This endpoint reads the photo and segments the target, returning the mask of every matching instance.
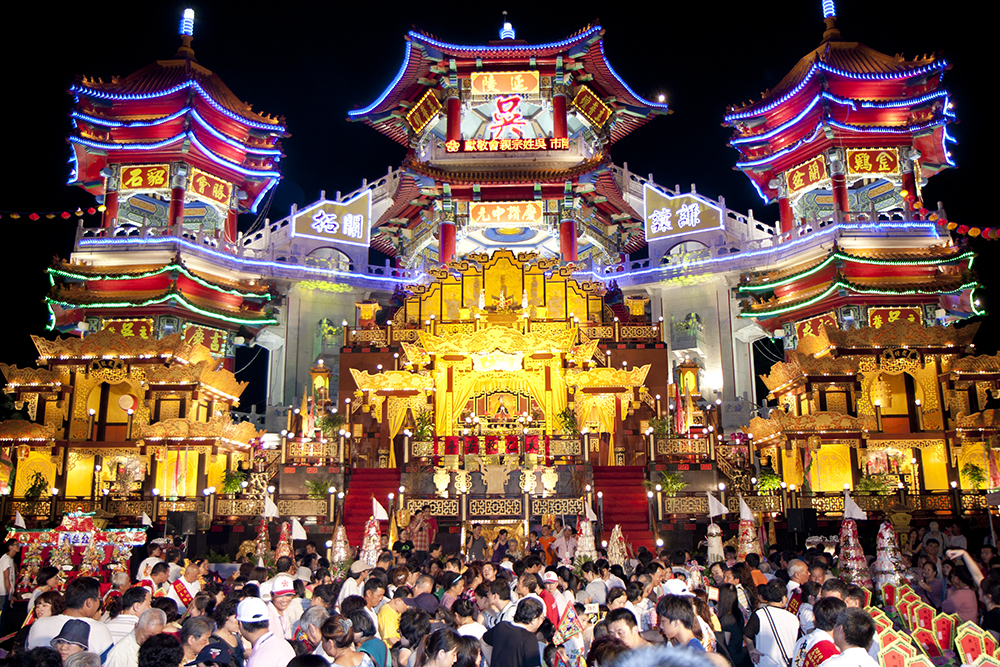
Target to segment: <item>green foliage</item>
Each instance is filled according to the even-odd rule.
[[[879,495],[890,495],[893,491],[888,475],[882,474],[877,474],[875,475],[867,475],[860,478],[855,486],[856,491],[868,492]]]
[[[345,414],[338,412],[328,412],[316,420],[316,427],[320,429],[326,438],[333,438],[338,436],[340,431],[346,423],[347,420]]]
[[[37,500],[41,498],[43,494],[49,490],[49,485],[47,480],[44,475],[36,471],[30,477],[30,484],[23,495],[26,500]]]
[[[966,463],[961,470],[961,476],[973,487],[978,489],[984,487],[988,479],[985,469],[980,465],[973,463]]]
[[[226,564],[234,562],[234,560],[230,555],[226,554],[219,554],[212,550],[211,550],[206,557],[207,561],[210,563],[214,563],[219,564],[226,563]]]
[[[428,441],[433,438],[434,432],[433,412],[430,409],[422,412],[417,416],[412,438],[413,441]]]
[[[759,491],[767,492],[776,490],[780,488],[781,479],[776,473],[769,471],[762,471],[761,475],[758,479],[757,487]]]
[[[663,417],[655,417],[649,420],[650,427],[652,428],[655,435],[667,435],[669,432],[669,418]]]
[[[332,478],[323,478],[315,480],[306,480],[304,484],[308,491],[308,498],[320,500],[327,498],[329,494],[329,488],[334,485]]]
[[[229,470],[226,473],[222,482],[221,494],[232,495],[238,494],[243,491],[242,482],[246,481],[246,473],[236,470]]]
[[[680,472],[662,472],[658,471],[653,473],[652,478],[643,482],[643,486],[649,490],[655,490],[656,485],[660,485],[662,493],[668,496],[674,496],[678,493],[686,488],[689,484],[683,481]]]
[[[556,423],[560,430],[568,434],[572,434],[574,435],[578,433],[578,426],[575,414],[576,413],[568,408],[565,408],[556,415]]]

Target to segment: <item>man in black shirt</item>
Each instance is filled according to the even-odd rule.
[[[538,599],[532,597],[522,599],[518,604],[513,623],[500,622],[484,634],[482,639],[485,644],[491,647],[502,647],[501,651],[494,650],[492,654],[491,667],[540,667],[541,663],[538,639],[535,635],[545,618],[543,605]]]

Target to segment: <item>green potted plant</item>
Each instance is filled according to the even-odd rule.
[[[883,474],[876,474],[874,475],[867,475],[860,478],[855,486],[857,491],[866,492],[876,495],[890,495],[893,491],[888,476]]]
[[[37,471],[32,473],[29,479],[30,483],[24,494],[25,500],[38,501],[49,489],[49,485],[47,480],[44,475]]]
[[[221,493],[230,496],[238,494],[244,490],[242,484],[246,479],[246,473],[238,470],[227,470],[223,479]]]
[[[643,485],[646,489],[655,491],[655,486],[660,485],[662,494],[672,497],[687,487],[689,484],[683,481],[680,472],[665,472],[657,471],[650,480],[643,481]]]
[[[427,410],[422,412],[417,416],[415,425],[412,432],[411,441],[417,442],[428,441],[433,438],[434,428],[434,416],[432,411]]]
[[[316,480],[306,480],[304,484],[307,490],[309,499],[321,500],[327,498],[329,494],[329,490],[333,485],[333,480],[328,478],[323,478]]]
[[[556,424],[561,431],[569,435],[574,435],[578,434],[578,426],[575,414],[576,413],[568,408],[565,408],[556,415]]]
[[[649,420],[649,425],[653,430],[654,435],[662,436],[669,434],[669,419],[664,417],[655,417]]]
[[[966,463],[961,470],[961,475],[969,484],[973,489],[980,489],[985,487],[988,479],[985,469],[980,465],[973,463]]]
[[[781,479],[776,473],[769,471],[762,471],[761,475],[758,479],[757,486],[758,491],[769,493],[780,488]]]
[[[331,439],[339,436],[339,432],[347,422],[346,417],[343,413],[337,412],[328,412],[316,420],[316,427],[320,429],[324,436]]]

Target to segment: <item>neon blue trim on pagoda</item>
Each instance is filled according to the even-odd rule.
[[[822,0],[822,9],[824,18],[836,18],[836,10],[834,0]]]
[[[778,158],[793,152],[802,146],[815,140],[817,136],[822,130],[822,122],[818,122],[812,133],[790,146],[768,156],[754,160],[743,162],[737,162],[735,166],[740,169],[758,166],[768,163]]]
[[[193,36],[194,24],[194,10],[189,8],[183,12],[179,27],[179,35]]]
[[[783,104],[789,99],[806,87],[816,72],[815,66],[812,66],[801,82],[790,91],[778,99],[760,108],[735,113],[724,116],[724,121],[730,121],[748,118],[763,114]]]
[[[761,134],[741,138],[730,141],[731,145],[739,145],[749,143],[755,143],[767,140],[781,133],[795,125],[808,115],[819,102],[820,97],[816,96],[808,106],[794,118],[767,132]]]
[[[77,181],[79,172],[78,167],[78,162],[76,156],[75,150],[71,148],[71,156],[67,163],[72,164],[70,175],[66,185],[72,185]]]
[[[185,133],[181,133],[174,136],[156,142],[144,143],[132,143],[126,144],[120,143],[100,142],[80,137],[71,136],[67,139],[73,143],[77,143],[86,146],[102,150],[153,150],[164,147],[171,144],[184,139],[188,135]]]
[[[97,99],[114,100],[140,100],[153,99],[173,94],[190,87],[194,88],[204,100],[221,113],[250,127],[257,129],[275,132],[285,132],[286,128],[278,124],[268,124],[253,120],[228,110],[217,102],[194,80],[189,80],[170,88],[150,93],[134,94],[123,94],[101,91],[75,84],[70,88],[70,92],[83,94]]]
[[[277,178],[267,179],[265,187],[261,189],[254,201],[250,211],[252,213],[257,213],[258,207],[261,202],[268,191],[277,184],[278,180]]]
[[[765,204],[769,204],[770,202],[769,198],[763,193],[759,184],[751,178],[750,182],[753,186],[759,196]]]
[[[942,120],[932,121],[917,125],[895,126],[863,126],[844,123],[833,119],[826,119],[829,124],[840,129],[865,133],[878,134],[905,134],[917,132],[947,123]]]
[[[605,53],[603,39],[599,43],[602,58],[608,70],[617,81],[636,99],[649,106],[666,110],[669,109],[668,104],[664,103],[655,103],[647,100],[633,91],[628,85],[615,71],[611,65]]]
[[[222,167],[234,170],[246,176],[257,177],[272,178],[278,175],[273,171],[269,171],[253,170],[245,168],[230,160],[224,158],[216,154],[209,149],[196,138],[193,133],[189,131],[187,135],[191,142],[203,152],[211,159]]]
[[[948,67],[948,63],[944,59],[934,63],[916,68],[905,72],[889,73],[854,73],[839,69],[822,62],[815,63],[812,67],[817,67],[825,72],[851,79],[862,80],[891,80],[906,79],[932,72],[939,69],[943,69]]]
[[[281,150],[275,149],[259,148],[251,147],[220,132],[198,114],[196,110],[190,109],[191,116],[206,130],[215,137],[239,150],[243,150],[249,153],[274,156],[282,156]]]
[[[412,42],[407,40],[405,49],[403,63],[395,78],[377,99],[367,107],[361,109],[348,111],[348,117],[356,117],[366,115],[379,106],[389,95],[403,77],[408,67],[412,46]]]
[[[414,31],[408,32],[408,37],[431,45],[441,50],[448,51],[484,51],[488,52],[519,51],[532,52],[556,48],[560,48],[581,42],[595,33],[599,33],[602,29],[600,25],[595,25],[582,33],[560,41],[542,44],[517,44],[498,46],[479,45],[481,46],[466,46],[447,43]]]
[[[85,238],[80,240],[78,245],[82,247],[123,246],[150,246],[162,244],[176,244],[186,246],[192,250],[211,255],[227,262],[235,263],[242,268],[295,270],[319,276],[325,276],[333,278],[359,278],[389,284],[399,284],[400,278],[362,274],[310,266],[299,265],[237,257],[211,248],[182,237],[149,237],[141,238],[127,237],[105,238]],[[419,281],[425,275],[421,273],[413,276],[408,280]]]

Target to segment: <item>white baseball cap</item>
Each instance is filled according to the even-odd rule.
[[[238,605],[236,612],[236,617],[238,621],[246,623],[255,623],[269,620],[269,614],[267,606],[263,600],[253,597],[243,599]]]
[[[671,595],[685,597],[693,597],[693,593],[690,592],[685,582],[684,582],[679,579],[671,579],[666,581],[663,586],[665,595]]]

